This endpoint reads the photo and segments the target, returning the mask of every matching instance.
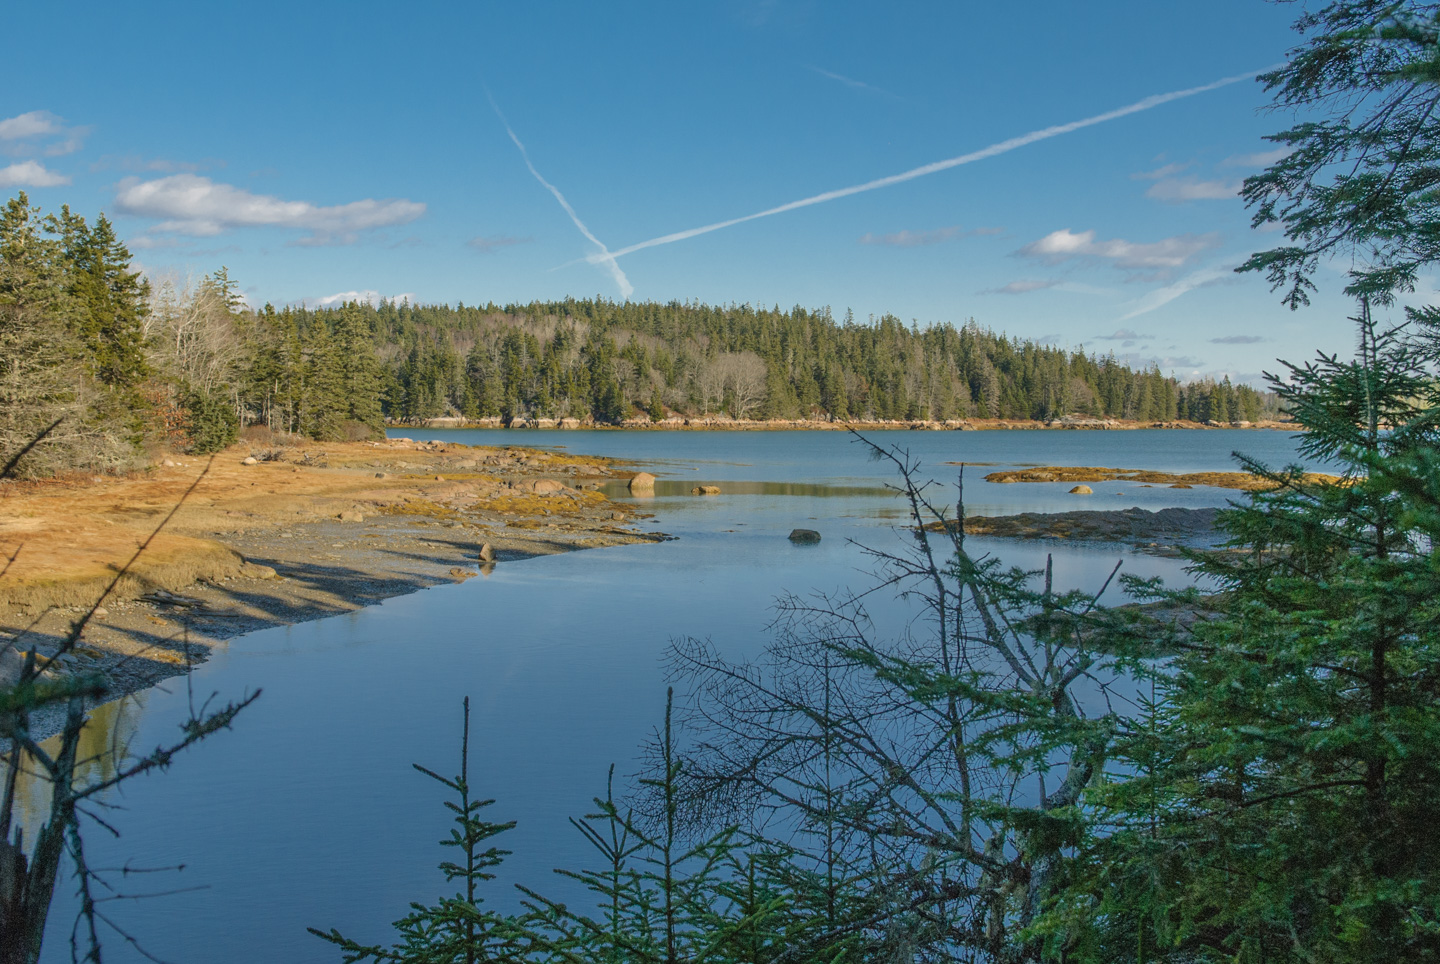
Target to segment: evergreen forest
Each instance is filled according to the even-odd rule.
[[[819,310],[575,300],[485,307],[352,302],[331,308],[247,308],[225,268],[191,283],[143,277],[103,213],[91,224],[67,208],[47,216],[21,193],[0,211],[0,444],[12,452],[43,430],[46,434],[21,463],[23,474],[127,468],[154,444],[201,453],[224,449],[247,424],[329,441],[373,437],[386,425],[447,416],[474,419],[574,419],[596,425],[682,416],[843,421],[984,419],[1045,420],[1071,415],[1147,421],[1252,422],[1278,414],[1274,395],[1223,379],[1181,383],[1158,368],[1134,369],[1113,358],[1024,341],[968,324],[905,325],[891,315],[863,323]]]

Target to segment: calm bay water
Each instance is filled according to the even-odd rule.
[[[450,893],[436,869],[448,820],[433,782],[410,769],[415,761],[447,774],[457,772],[461,698],[472,699],[472,782],[497,802],[488,816],[520,824],[498,842],[513,851],[491,893],[496,904],[514,905],[508,883],[517,880],[564,900],[579,897],[549,870],[580,865],[589,855],[565,817],[587,813],[612,761],[621,775],[635,771],[638,747],[662,716],[666,681],[659,656],[674,636],[707,636],[732,657],[760,651],[777,594],[864,588],[872,578],[859,543],[892,550],[908,543],[901,504],[884,486],[895,474],[840,433],[407,431],[395,434],[476,444],[551,447],[630,460],[661,477],[646,526],[679,536],[674,542],[584,551],[498,566],[491,576],[396,598],[361,612],[237,637],[195,672],[187,685],[196,700],[265,691],[234,727],[181,758],[169,772],[133,783],[111,800],[120,840],[93,830],[86,839],[94,866],[187,866],[183,873],[125,881],[134,891],[203,888],[105,908],[162,960],[195,962],[336,961],[339,956],[304,931],[307,924],[381,942],[411,902]],[[874,432],[875,441],[908,449],[953,497],[957,463],[1094,465],[1182,472],[1231,469],[1234,449],[1277,465],[1296,460],[1293,438],[1277,431]],[[1066,494],[1070,485],[983,483],[989,465],[966,469],[966,510],[975,515],[1070,509],[1223,505],[1234,492],[1098,483],[1086,499]],[[1012,564],[1038,567],[1054,551],[1057,585],[1097,588],[1119,558],[1125,571],[1183,581],[1181,564],[1108,547],[971,541]],[[98,727],[140,753],[174,738],[191,696],[183,679],[96,712]],[[69,880],[60,882],[44,959],[67,960],[74,907]],[[825,540],[817,546],[792,546],[784,537],[794,527],[818,528]],[[880,627],[896,628],[908,615],[896,604],[876,604]],[[108,961],[143,960],[113,934],[106,945]],[[719,483],[726,494],[699,499],[683,493],[699,483]]]

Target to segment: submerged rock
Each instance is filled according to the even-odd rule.
[[[814,544],[821,542],[821,535],[817,530],[797,528],[792,530],[788,537],[791,542],[798,544]]]

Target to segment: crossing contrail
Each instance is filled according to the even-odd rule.
[[[601,254],[587,256],[584,260],[594,264],[614,264],[618,258],[646,249],[681,241],[743,223],[902,183],[1005,153],[1027,145],[1154,108],[1164,104],[1221,88],[1253,77],[1282,65],[1276,65],[1262,70],[1229,76],[1204,85],[1151,96],[1126,106],[1080,120],[1048,127],[996,143],[979,150],[852,186],[826,192],[747,215],[654,238]]]
[[[589,256],[584,260],[592,264],[602,264],[607,268],[620,289],[621,296],[627,299],[633,294],[634,288],[610,251],[586,226],[560,191],[540,174],[531,161],[525,147],[513,130],[487,88],[485,92],[490,105],[502,123],[508,135],[519,151],[528,169],[535,179],[553,195],[581,233],[600,249],[600,253]]]

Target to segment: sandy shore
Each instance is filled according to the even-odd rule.
[[[287,447],[238,445],[211,460],[172,456],[135,478],[0,484],[0,551],[8,562],[0,578],[0,683],[12,678],[25,651],[53,655],[78,619],[101,601],[74,651],[58,660],[52,672],[100,672],[108,682],[110,698],[141,690],[201,662],[225,640],[254,630],[334,615],[436,584],[467,579],[520,559],[584,548],[663,540],[665,535],[636,528],[645,515],[631,505],[612,503],[596,489],[609,479],[629,477],[608,460],[511,448],[492,449],[394,440],[380,443],[306,443]],[[58,717],[33,721],[39,735],[58,729]]]

